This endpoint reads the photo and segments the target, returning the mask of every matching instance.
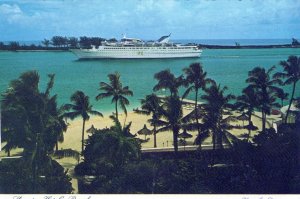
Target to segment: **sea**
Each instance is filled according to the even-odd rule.
[[[51,94],[57,94],[59,106],[70,102],[70,97],[75,91],[80,90],[85,92],[89,97],[91,103],[95,109],[105,114],[109,114],[115,109],[110,99],[105,99],[98,101],[94,98],[101,92],[99,89],[99,82],[109,82],[107,75],[111,73],[118,72],[121,76],[121,81],[124,86],[128,86],[133,91],[134,96],[128,97],[130,104],[127,109],[129,111],[140,106],[140,99],[153,92],[153,87],[157,82],[154,78],[154,74],[165,69],[169,69],[177,76],[183,74],[182,70],[194,62],[201,62],[208,77],[213,79],[222,86],[228,86],[227,92],[236,95],[240,95],[242,90],[247,85],[245,81],[250,70],[257,66],[268,68],[272,66],[276,66],[275,72],[283,70],[278,63],[283,60],[287,60],[289,55],[293,55],[300,56],[300,48],[274,48],[272,49],[204,49],[200,58],[166,59],[144,59],[140,60],[128,59],[78,60],[76,56],[70,52],[57,52],[49,51],[33,52],[29,51],[25,52],[16,52],[0,51],[0,93],[3,93],[8,88],[10,81],[18,78],[21,73],[31,70],[35,70],[39,72],[40,78],[40,91],[45,90],[48,79],[47,74],[55,74],[55,83]],[[238,42],[242,45],[251,45],[284,44],[292,42],[288,40],[243,40],[243,42],[236,40],[227,40],[222,42],[218,41],[206,41],[207,44],[223,45],[234,44]],[[284,88],[286,92],[291,93],[292,86],[290,85]],[[300,85],[297,85],[296,95],[300,97]],[[168,91],[161,91],[156,94],[163,95],[167,95]],[[188,42],[202,43],[199,40],[189,40]],[[193,99],[193,94],[187,97]],[[185,91],[181,88],[181,93]]]

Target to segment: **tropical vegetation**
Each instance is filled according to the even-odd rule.
[[[98,90],[103,90],[104,92],[99,94],[96,96],[96,100],[98,100],[109,97],[112,97],[112,103],[115,103],[115,115],[118,120],[118,104],[127,116],[127,111],[126,106],[129,105],[129,100],[124,96],[131,96],[134,94],[133,93],[129,88],[128,86],[123,87],[121,82],[120,79],[120,74],[116,72],[117,73],[111,74],[109,74],[108,77],[110,81],[110,83],[100,82],[100,89]]]
[[[135,109],[134,111],[139,114],[150,115],[152,115],[151,119],[148,120],[148,121],[153,127],[154,144],[154,148],[158,147],[157,146],[157,142],[156,138],[157,132],[158,134],[157,128],[159,124],[159,120],[161,116],[161,107],[162,101],[156,94],[146,95],[145,99],[141,99],[141,110],[139,109]]]
[[[3,139],[6,143],[4,147],[5,151],[10,155],[10,150],[17,147],[23,149],[22,158],[15,162],[15,167],[9,167],[4,165],[3,171],[10,181],[3,181],[12,183],[16,186],[17,190],[11,189],[11,183],[4,192],[15,191],[21,193],[42,193],[46,192],[53,193],[70,193],[72,190],[70,179],[62,167],[56,161],[51,159],[51,155],[57,142],[62,139],[66,126],[65,121],[61,118],[59,109],[57,106],[56,95],[51,96],[50,93],[54,83],[54,75],[49,75],[50,80],[44,93],[39,90],[39,83],[40,79],[39,74],[35,71],[22,73],[18,79],[11,81],[10,86],[3,95],[1,102],[2,124],[1,129],[3,133]],[[54,188],[56,186],[46,187],[51,184],[53,185],[56,183],[62,187]],[[19,173],[15,174],[17,169]],[[16,179],[16,183],[12,181]]]
[[[249,71],[246,85],[239,97],[232,95],[226,87],[209,78],[201,63],[193,63],[183,69],[183,74],[175,75],[168,68],[153,75],[156,82],[151,93],[141,100],[141,107],[134,112],[149,115],[149,123],[153,129],[154,148],[157,147],[156,133],[173,132],[173,151],[152,152],[146,153],[141,150],[141,140],[131,130],[132,122],[121,124],[119,120],[119,107],[127,114],[127,107],[133,92],[128,86],[123,86],[120,74],[116,72],[108,75],[109,82],[100,82],[100,93],[95,95],[96,99],[110,98],[115,111],[110,117],[114,125],[101,129],[93,129],[85,140],[85,126],[91,115],[103,116],[99,111],[94,110],[89,97],[82,91],[77,91],[69,97],[71,102],[59,107],[57,101],[58,96],[51,94],[55,78],[53,74],[48,75],[49,81],[44,91],[40,91],[40,78],[37,71],[27,71],[11,82],[1,98],[2,140],[5,151],[9,157],[12,149],[21,148],[20,158],[0,162],[0,193],[72,193],[71,179],[67,172],[53,157],[58,149],[58,142],[62,141],[68,125],[66,119],[82,118],[81,161],[75,166],[75,173],[79,180],[78,185],[79,193],[242,193],[299,193],[300,182],[298,152],[299,152],[300,130],[299,117],[295,124],[281,123],[276,129],[266,125],[268,116],[274,108],[281,107],[288,96],[283,90],[284,86],[293,84],[287,115],[293,102],[298,108],[300,99],[296,99],[296,85],[299,80],[299,57],[290,56],[287,61],[279,62],[284,71],[273,74],[274,68],[256,67]],[[195,143],[199,149],[193,151],[183,151],[178,145],[179,134],[188,131],[197,131]],[[74,46],[79,41],[73,38],[63,42],[66,38],[55,37],[51,40],[44,40],[45,47],[52,42],[61,47]],[[254,129],[252,119],[256,111],[261,111],[262,128],[251,134]],[[183,110],[187,95],[192,97],[194,101],[192,110],[185,114]],[[236,137],[231,131],[235,129],[248,129],[245,139]],[[86,45],[93,43],[100,44],[102,39],[96,38],[92,39],[80,38],[79,43]],[[243,126],[237,125],[236,121],[242,115],[249,125]],[[208,140],[211,138],[211,149],[202,147],[203,142]],[[156,91],[167,90],[166,96],[158,96]]]
[[[66,111],[70,111],[64,114],[64,117],[69,118],[72,120],[78,117],[81,117],[83,121],[82,130],[82,146],[81,150],[83,153],[84,147],[84,139],[85,125],[86,121],[88,121],[90,117],[90,113],[92,115],[96,115],[102,117],[103,117],[102,113],[101,113],[98,111],[93,110],[92,106],[89,101],[89,97],[84,94],[85,93],[81,91],[77,91],[71,96],[70,100],[74,103],[72,104],[68,104],[64,105],[64,109],[65,107]]]
[[[198,100],[199,96],[198,96],[200,89],[204,90],[206,87],[208,83],[212,82],[212,80],[206,77],[207,73],[203,71],[203,67],[202,67],[201,63],[193,63],[188,67],[183,69],[186,76],[186,78],[185,78],[189,86],[186,90],[183,96],[184,99],[190,92],[195,91],[195,107],[194,105],[196,123],[198,132],[198,137],[200,137],[200,132],[201,134],[200,128],[199,117],[198,112],[199,114],[198,107]]]
[[[265,68],[261,67],[256,67],[248,73],[248,79],[245,81],[249,84],[248,87],[253,89],[256,93],[257,98],[259,102],[259,106],[258,107],[261,112],[262,116],[262,131],[266,130],[266,125],[267,115],[270,115],[273,107],[280,107],[280,106],[276,100],[276,94],[280,92],[280,88],[275,84],[281,84],[281,80],[277,78],[272,78],[271,74],[274,69],[275,69],[275,65],[267,70]]]
[[[296,89],[296,85],[300,78],[300,57],[294,56],[289,56],[288,60],[286,61],[281,61],[280,64],[283,68],[284,71],[282,72],[278,72],[275,74],[274,75],[275,78],[284,78],[284,79],[283,85],[288,85],[292,84],[293,85],[292,90],[292,92],[288,108],[285,118],[285,122],[286,124],[287,120],[290,110],[291,106],[293,102]]]

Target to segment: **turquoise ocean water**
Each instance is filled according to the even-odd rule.
[[[295,55],[300,56],[300,49],[293,48],[287,48],[283,49],[227,49],[223,50],[213,49],[204,49],[200,58],[168,59],[132,60],[134,59],[125,60],[115,59],[78,61],[75,55],[70,52],[8,52],[0,51],[0,93],[4,92],[10,81],[16,78],[23,72],[30,70],[37,70],[41,78],[40,88],[44,90],[48,79],[46,75],[52,73],[56,74],[54,88],[52,92],[58,94],[58,100],[59,104],[68,103],[71,94],[78,90],[82,90],[89,96],[94,107],[104,113],[112,112],[114,108],[109,99],[96,102],[95,97],[99,92],[99,81],[108,82],[107,74],[117,71],[121,74],[121,80],[124,86],[127,84],[134,93],[134,97],[129,97],[130,103],[129,111],[140,105],[139,100],[146,95],[151,93],[153,87],[156,83],[153,77],[155,73],[168,68],[177,75],[181,74],[183,68],[194,62],[201,62],[208,74],[208,77],[212,78],[223,86],[227,86],[230,92],[234,94],[239,95],[246,84],[245,81],[249,70],[256,66],[268,67],[276,65],[278,70],[280,70],[279,61],[287,59],[289,55]],[[300,97],[300,85],[298,85],[296,95]],[[290,92],[290,88],[287,88],[287,92]],[[159,94],[165,94],[162,90]]]

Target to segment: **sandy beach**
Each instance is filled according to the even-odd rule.
[[[82,118],[77,118],[73,120],[67,120],[68,124],[68,128],[64,135],[64,141],[61,143],[59,143],[59,149],[71,149],[79,151],[81,150]],[[132,134],[136,134],[139,139],[145,139],[145,135],[138,135],[137,132],[146,124],[148,128],[152,130],[154,128],[146,121],[151,117],[146,115],[142,115],[132,112],[128,112],[127,118],[124,114],[120,114],[119,119],[122,125],[124,125],[124,121],[127,125],[131,120],[132,124],[130,129]],[[91,116],[89,120],[86,122],[86,126],[85,131],[89,129],[93,124],[96,129],[99,129],[112,126],[114,122],[110,119],[108,113],[103,117],[95,116]],[[172,146],[172,141],[173,139],[171,130],[167,132],[161,132],[157,134],[157,147],[168,147]],[[252,117],[252,123],[260,129],[252,132],[251,136],[254,136],[261,129],[261,125],[260,112],[256,112]],[[270,115],[268,117],[267,128],[274,122],[280,120],[280,115]],[[146,137],[149,138],[149,141],[142,144],[142,148],[151,148],[154,146],[153,139],[153,135],[151,135]],[[242,134],[247,133],[247,130],[243,129],[234,129],[229,132],[239,137]],[[197,133],[196,131],[188,132],[194,136],[185,140],[188,145],[193,144],[194,140],[196,137]],[[20,153],[21,151],[20,149],[16,149],[11,152],[12,155]],[[237,125],[243,126],[243,121],[239,121],[232,123]],[[184,114],[188,114],[191,110],[183,109]],[[211,144],[211,139],[207,139],[204,144]],[[6,156],[5,152],[1,150],[0,157]],[[90,133],[85,132],[85,139],[87,139]],[[247,125],[247,121],[244,121],[244,125]],[[235,115],[239,115],[236,112]]]
[[[64,142],[59,144],[59,149],[66,149],[70,148],[75,150],[80,151],[81,147],[82,119],[78,118],[72,121],[68,120],[69,125],[67,131],[64,135]],[[126,125],[132,120],[132,124],[130,129],[132,134],[136,134],[140,139],[144,139],[145,137],[144,135],[138,135],[137,132],[146,124],[148,128],[152,130],[154,128],[146,121],[151,117],[149,116],[137,114],[133,112],[129,112],[126,119]],[[92,116],[86,123],[86,130],[93,126],[98,129],[109,127],[114,124],[109,117],[109,115],[105,115],[103,118],[101,117]],[[172,131],[166,132],[161,132],[157,134],[157,147],[163,147],[172,146]],[[255,112],[255,114],[252,118],[253,124],[259,128],[258,131],[261,130],[261,121],[259,112]],[[268,117],[267,128],[275,121],[281,120],[279,115],[269,115]],[[142,144],[142,148],[151,148],[154,146],[153,141],[153,135],[147,136],[150,140]],[[239,137],[242,133],[247,133],[247,130],[243,129],[234,129],[230,132]],[[194,137],[186,139],[187,144],[193,144],[195,137],[196,139],[197,132],[188,132]],[[122,114],[118,117],[122,125],[123,125],[125,121],[125,114]],[[238,125],[243,126],[243,121],[238,121],[233,123]],[[205,144],[210,144],[212,140],[208,139],[205,142]],[[85,132],[85,139],[87,139],[90,134]],[[187,114],[191,111],[184,109],[184,114]],[[258,133],[257,131],[253,131],[252,136]],[[244,125],[248,125],[247,121],[244,121]],[[236,112],[235,115],[239,115]]]

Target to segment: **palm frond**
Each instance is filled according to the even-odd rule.
[[[207,129],[207,131],[203,131],[199,134],[197,136],[194,142],[194,144],[199,145],[201,144],[212,135],[211,134]]]
[[[170,131],[172,130],[172,126],[170,125],[162,127],[161,128],[157,130],[157,132],[161,132]]]
[[[47,85],[47,87],[45,93],[46,96],[49,96],[50,91],[53,87],[54,83],[54,80],[55,74],[49,74],[48,73],[49,81]]]
[[[187,89],[186,90],[182,96],[182,99],[186,98],[189,93],[196,88],[193,86],[191,86]]]
[[[149,115],[152,113],[146,110],[134,109],[133,111],[136,113],[144,115]]]
[[[147,120],[151,123],[155,123],[157,127],[166,126],[170,125],[169,124],[169,122],[161,120],[155,120],[155,121],[152,119]]]
[[[113,96],[112,95],[112,93],[101,93],[96,96],[96,100],[104,99],[105,98]]]
[[[54,155],[53,153],[54,157],[61,159],[59,158],[71,157],[78,161],[79,163],[80,157],[80,153],[78,151],[71,149],[64,149],[56,151],[55,151]]]
[[[88,112],[93,115],[95,115],[103,117],[103,114],[101,112],[92,110],[89,110]]]
[[[63,110],[68,111],[75,108],[75,105],[71,104],[66,104],[64,105],[63,106]]]
[[[271,67],[267,70],[267,74],[270,74],[276,67],[277,66],[273,66]]]
[[[100,82],[100,90],[103,90],[107,92],[112,92],[114,90],[112,86],[107,83],[103,82]]]
[[[63,117],[68,118],[72,120],[73,120],[81,115],[81,113],[79,112],[66,112],[68,113],[64,113],[63,116]]]
[[[127,86],[125,86],[120,92],[121,95],[133,96],[133,92],[131,90],[130,91],[128,86]]]
[[[282,72],[278,72],[274,74],[273,77],[273,78],[278,79],[280,78],[283,79],[288,77],[288,74]]]
[[[239,141],[239,140],[236,136],[232,134],[228,131],[223,132],[225,133],[226,137],[228,137],[230,140],[235,141]]]

